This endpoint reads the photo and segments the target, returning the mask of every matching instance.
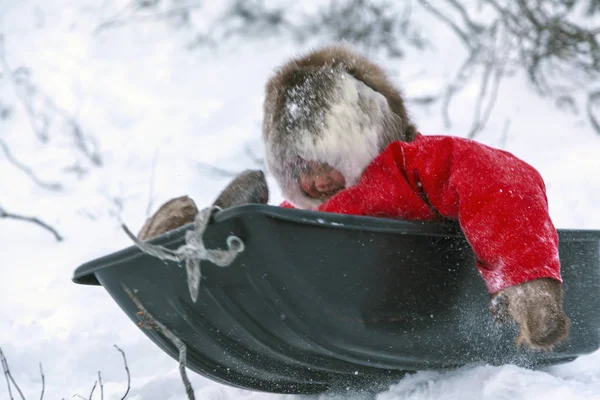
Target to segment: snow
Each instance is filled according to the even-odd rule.
[[[30,224],[0,219],[0,342],[15,378],[29,399],[39,396],[41,385],[38,363],[44,364],[47,399],[71,398],[76,392],[87,397],[100,369],[106,399],[120,399],[126,388],[126,377],[120,354],[112,347],[115,343],[126,352],[132,376],[130,399],[182,399],[185,395],[175,362],[150,342],[101,288],[74,285],[69,278],[79,264],[131,244],[119,227],[120,217],[136,232],[144,222],[150,201],[152,210],[173,196],[188,194],[199,204],[210,204],[228,179],[207,175],[198,164],[212,164],[236,171],[254,166],[245,153],[246,146],[259,150],[263,86],[273,68],[301,50],[283,40],[241,43],[235,51],[187,50],[185,46],[193,34],[185,29],[175,30],[160,22],[141,22],[95,33],[93,28],[125,5],[125,1],[49,0],[22,2],[0,2],[0,32],[5,35],[6,56],[11,67],[31,66],[31,80],[63,109],[74,115],[86,132],[97,137],[105,164],[100,168],[91,166],[88,175],[81,179],[62,171],[74,161],[63,136],[43,146],[36,141],[21,105],[15,102],[15,89],[5,80],[0,81],[0,98],[16,105],[12,119],[0,122],[0,137],[11,145],[14,155],[33,167],[45,181],[63,180],[65,190],[51,193],[32,184],[0,155],[0,205],[9,211],[41,217],[58,228],[67,241],[57,244],[50,234]],[[546,181],[551,214],[557,228],[600,229],[600,182],[598,178],[600,137],[591,130],[584,116],[556,110],[549,101],[538,98],[518,76],[503,83],[496,109],[479,140],[493,146],[501,146],[538,168]],[[407,399],[600,399],[600,351],[563,365],[536,372],[512,366],[471,366],[448,372],[423,372],[410,376],[376,396],[364,393],[341,393],[301,398],[318,399],[390,400]],[[437,53],[415,53],[414,58],[387,64],[387,68],[411,96],[428,92],[450,77],[458,64],[457,45],[436,23],[428,26],[438,30]],[[469,129],[476,88],[469,89],[456,99],[450,110],[453,126],[445,131],[437,106],[426,109],[410,107],[414,119],[424,134],[462,134]],[[190,373],[198,399],[292,399],[296,396],[272,395],[231,388]],[[501,134],[508,116],[511,121],[506,141]],[[272,203],[279,203],[282,195],[272,189]],[[0,383],[0,399],[8,398],[6,387]],[[53,125],[50,132],[56,137],[63,125]]]

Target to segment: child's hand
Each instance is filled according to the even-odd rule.
[[[568,336],[569,321],[562,309],[562,285],[558,281],[551,279],[537,279],[504,289],[492,296],[492,311],[497,322],[503,323],[513,319],[519,326],[519,333],[516,339],[517,346],[524,346],[534,350],[552,351],[553,347]]]
[[[256,203],[259,204],[267,204],[269,196],[268,186],[263,172],[259,170],[246,170],[240,174],[223,190],[213,204],[223,209],[239,205]]]
[[[147,240],[179,227],[193,222],[198,212],[196,205],[192,199],[187,196],[181,196],[183,197],[173,198],[163,205],[160,208],[152,217],[148,219],[137,237],[142,240]],[[246,170],[236,177],[220,194],[214,204],[222,209],[244,204],[255,203],[267,204],[268,200],[268,188],[263,171],[256,170]]]
[[[182,196],[170,200],[161,206],[157,212],[150,218],[146,222],[137,237],[142,240],[148,240],[169,231],[192,222],[193,222],[198,210],[193,200],[187,196]]]

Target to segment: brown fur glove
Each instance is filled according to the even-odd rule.
[[[493,295],[491,301],[493,314],[497,322],[504,323],[512,320],[519,325],[519,333],[516,339],[517,346],[524,346],[530,349],[550,351],[560,342],[568,336],[569,321],[562,308],[563,291],[561,283],[553,279],[537,279],[509,287]]]
[[[214,205],[223,209],[245,204],[268,204],[269,195],[268,186],[263,172],[259,170],[246,170],[236,177],[220,194],[213,204]]]
[[[192,222],[198,212],[198,208],[193,200],[187,196],[183,196],[170,200],[161,206],[157,212],[150,218],[146,222],[137,237],[142,240],[148,240],[161,234]],[[246,170],[239,175],[222,191],[213,204],[223,209],[239,205],[252,203],[267,204],[269,193],[264,173],[258,170]]]
[[[187,224],[193,222],[198,210],[194,201],[186,195],[181,197],[174,198],[163,204],[155,214],[150,218],[146,222],[139,233],[138,238],[142,240],[147,240],[166,232]]]

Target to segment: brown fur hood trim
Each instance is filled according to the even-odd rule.
[[[297,183],[297,175],[303,160],[325,162],[337,169],[345,176],[348,185],[355,184],[364,170],[385,147],[396,140],[411,141],[416,137],[416,129],[409,119],[400,92],[390,82],[381,68],[342,45],[333,45],[293,59],[281,66],[267,82],[264,106],[263,134],[267,167],[277,180],[286,198],[298,208],[315,209],[322,202],[304,195]]]

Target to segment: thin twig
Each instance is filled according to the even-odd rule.
[[[467,136],[469,139],[473,139],[482,128],[481,123],[480,116],[483,103],[485,96],[487,92],[488,85],[491,74],[494,68],[493,59],[486,63],[486,65],[482,77],[479,94],[475,106],[474,116],[473,118],[472,125]]]
[[[451,4],[455,9],[457,9],[461,16],[464,22],[469,28],[472,32],[475,32],[480,31],[484,28],[472,21],[468,13],[465,8],[459,1],[455,0],[447,0],[447,2]]]
[[[589,93],[588,97],[587,106],[587,111],[588,117],[592,126],[597,133],[600,134],[600,119],[595,115],[593,110],[595,103],[600,104],[600,90],[593,92]]]
[[[138,4],[137,7],[139,7],[139,0],[132,0],[119,10],[111,17],[97,26],[92,33],[95,35],[99,34],[101,31],[118,23],[121,16],[125,11],[131,7],[136,8],[136,4]]]
[[[202,163],[198,163],[198,167],[203,170],[207,171],[210,175],[214,176],[223,177],[228,177],[228,178],[237,176],[239,173],[239,171],[234,171],[217,167],[210,165]]]
[[[508,138],[508,132],[510,127],[511,121],[508,117],[505,121],[502,132],[499,147],[501,149],[505,149]]]
[[[0,34],[0,62],[2,65],[5,73],[10,79],[16,90],[17,97],[25,109],[32,129],[42,142],[48,141],[48,136],[45,130],[47,127],[47,120],[44,121],[44,129],[42,130],[38,129],[36,122],[36,115],[31,105],[24,97],[18,87],[19,85],[11,68],[6,57],[4,42],[4,35]]]
[[[6,359],[2,351],[1,346],[0,349],[0,363],[2,366],[3,372],[5,376],[10,400],[14,400],[12,393],[9,375],[9,371]]]
[[[55,182],[45,182],[36,176],[32,169],[21,162],[14,157],[8,145],[4,140],[0,139],[0,149],[5,153],[6,159],[18,169],[25,173],[33,182],[42,188],[55,191],[62,190],[62,184]]]
[[[154,21],[160,18],[169,17],[178,12],[199,8],[202,6],[202,2],[197,2],[173,7],[163,11],[159,11],[149,14],[140,15],[135,13],[143,7],[138,6],[133,8],[128,16],[121,16],[127,8],[128,8],[135,2],[131,2],[116,13],[110,18],[95,28],[93,34],[96,35],[109,28],[127,24],[131,22],[135,22]]]
[[[12,70],[7,59],[4,43],[4,38],[0,34],[0,62],[14,87],[19,101],[25,109],[29,122],[34,133],[43,143],[47,142],[49,138],[48,129],[52,118],[59,117],[68,125],[75,149],[79,150],[94,166],[102,166],[102,160],[95,138],[85,135],[78,121],[65,110],[56,104],[50,97],[39,90],[36,86],[32,84],[25,68],[20,68],[15,71]],[[13,157],[7,144],[2,141],[0,145],[8,160],[41,187],[52,190],[59,190],[63,187],[57,183],[45,183],[35,175],[31,169]],[[34,101],[41,103],[39,113],[34,107]]]
[[[498,52],[495,42],[499,35],[497,25],[492,26],[494,45],[492,49],[491,59],[486,62],[486,68],[482,77],[480,97],[478,99],[476,106],[476,112],[472,128],[468,136],[471,140],[480,132],[484,129],[495,106],[497,100],[500,83],[504,77],[505,67],[509,57],[510,51],[509,47],[504,49],[504,56],[501,57],[501,60],[498,59]],[[482,117],[481,114],[484,97],[487,92],[488,82],[493,71],[491,94],[488,97],[487,104]]]
[[[45,93],[40,93],[41,96],[46,106],[53,112],[65,120],[66,124],[70,127],[72,136],[74,139],[74,147],[78,150],[95,166],[100,167],[103,163],[101,155],[98,149],[98,145],[94,137],[85,134],[79,122],[74,117],[61,107]]]
[[[130,372],[127,361],[125,353],[120,347],[115,344],[116,345],[112,345],[121,353],[123,359],[124,365],[127,375],[127,389],[121,400],[124,400],[127,396],[130,390],[130,385],[131,381]]]
[[[495,64],[495,70],[494,77],[492,83],[492,87],[491,94],[488,101],[487,107],[481,119],[479,127],[481,131],[486,125],[495,106],[497,99],[501,80],[503,79],[504,75],[504,69],[503,64]]]
[[[430,105],[436,102],[440,99],[440,95],[425,95],[421,96],[409,97],[405,98],[406,103],[411,103],[421,105]]]
[[[40,362],[39,366],[42,382],[42,388],[40,398],[40,400],[43,400],[45,389],[45,378],[42,367],[42,365]]]
[[[463,31],[454,21],[444,14],[438,9],[432,6],[432,2],[424,0],[418,0],[424,8],[446,24],[448,25],[463,42],[467,47],[471,48],[475,47],[472,42],[468,32]]]
[[[152,161],[151,169],[149,186],[148,193],[148,202],[146,210],[146,218],[150,218],[154,200],[154,193],[155,177],[158,155],[158,147],[154,153]]]
[[[170,17],[174,14],[182,11],[186,11],[201,8],[203,3],[200,1],[196,2],[172,7],[168,9],[159,11],[149,14],[141,15],[137,16],[137,20],[149,20],[153,19],[155,20],[159,18],[166,17]]]
[[[460,67],[458,72],[452,82],[447,87],[442,104],[442,114],[444,121],[444,125],[448,130],[451,126],[451,121],[449,113],[449,108],[451,101],[455,94],[463,88],[472,74],[472,70],[475,66],[476,60],[479,54],[479,49],[475,49]]]
[[[2,363],[3,368],[5,376],[6,376],[9,389],[9,393],[11,397],[11,400],[13,400],[12,394],[10,389],[10,382],[14,386],[18,392],[22,400],[26,400],[20,388],[17,384],[12,375],[9,368],[7,360],[3,353],[1,347],[0,349],[0,360]]]
[[[95,389],[97,385],[98,381],[95,381],[95,382],[91,390],[90,395],[89,394],[88,400],[92,400],[92,397]]]
[[[159,332],[171,341],[179,351],[179,369],[182,381],[183,381],[187,396],[189,400],[194,400],[195,398],[194,392],[185,370],[186,366],[187,350],[185,343],[181,340],[164,325],[157,320],[153,315],[148,312],[140,301],[130,289],[123,284],[122,285],[123,289],[128,295],[137,307],[139,311],[138,314],[142,320],[139,324],[141,328],[156,330]]]
[[[64,239],[62,235],[54,228],[47,223],[43,221],[36,217],[30,217],[12,213],[7,212],[0,206],[0,219],[4,218],[17,220],[34,223],[35,224],[52,233],[57,241],[63,241]]]
[[[101,373],[102,372],[98,371],[98,379],[100,387],[101,399],[102,400],[103,400],[104,397],[103,386],[101,375]]]
[[[467,56],[457,75],[446,87],[446,92],[442,102],[442,113],[446,128],[450,127],[449,107],[452,100],[474,76],[474,69],[482,65],[484,69],[473,120],[468,136],[473,138],[484,128],[495,106],[500,85],[505,75],[505,65],[513,65],[527,73],[527,77],[541,96],[564,96],[563,78],[569,81],[576,87],[569,90],[587,90],[587,82],[580,79],[583,74],[590,81],[596,81],[599,75],[600,55],[600,45],[593,32],[597,28],[578,25],[567,20],[567,15],[573,10],[561,8],[540,8],[540,1],[507,1],[485,0],[478,3],[489,5],[496,14],[490,22],[479,22],[472,19],[467,7],[459,0],[446,0],[434,5],[433,1],[419,0],[420,4],[437,19],[449,27],[465,45]],[[588,96],[587,113],[591,126],[600,133],[600,120],[590,111],[592,106]],[[567,73],[556,72],[569,69]]]
[[[245,148],[245,152],[246,154],[251,160],[255,166],[260,167],[264,167],[265,161],[263,157],[260,157],[256,155],[250,147],[251,146],[246,146]]]

